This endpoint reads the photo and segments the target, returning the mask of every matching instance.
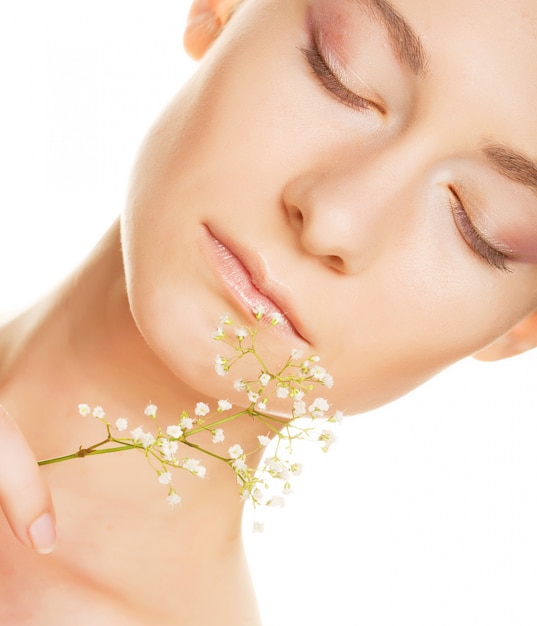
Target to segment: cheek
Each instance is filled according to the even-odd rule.
[[[387,403],[407,393],[458,360],[473,354],[499,337],[537,306],[535,291],[537,276],[535,269],[519,269],[516,277],[463,264],[452,271],[435,264],[435,257],[431,252],[430,259],[421,259],[415,254],[415,267],[404,262],[404,255],[387,261],[385,266],[379,266],[367,276],[357,278],[354,285],[340,290],[324,288],[323,307],[320,311],[320,325],[329,331],[320,341],[319,349],[325,365],[335,379],[333,399],[341,409],[351,413],[367,411]]]

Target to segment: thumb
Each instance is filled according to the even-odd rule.
[[[44,554],[52,551],[56,541],[55,516],[49,488],[38,466],[32,450],[20,429],[4,408],[0,405],[0,509],[4,514],[14,534],[20,542]]]

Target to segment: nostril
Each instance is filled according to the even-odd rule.
[[[345,272],[345,264],[343,260],[340,256],[334,255],[326,255],[324,258],[326,264],[330,267],[338,272],[343,273]]]
[[[302,212],[297,207],[293,206],[288,209],[288,215],[290,224],[293,229],[300,232],[302,230],[304,222],[304,218]]]

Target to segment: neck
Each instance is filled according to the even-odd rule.
[[[161,427],[176,423],[183,409],[192,412],[196,402],[206,400],[182,384],[150,350],[133,321],[127,301],[120,247],[119,227],[116,222],[81,269],[52,294],[0,330],[0,401],[19,422],[39,459],[65,455],[103,439],[104,426],[95,418],[78,416],[77,404],[102,405],[111,423],[118,417],[129,418],[129,430],[139,425],[151,426],[142,411],[150,401],[158,404]],[[157,482],[157,477],[138,450],[94,457],[44,467],[53,491],[58,512],[60,541],[56,558],[73,568],[113,586],[115,581],[129,580],[134,595],[151,585],[149,574],[158,563],[159,581],[184,577],[185,566],[193,570],[230,553],[230,545],[240,546],[241,504],[234,475],[226,464],[216,459],[198,457],[208,469],[204,480],[177,469],[174,473],[173,483],[183,502],[172,512],[166,503],[167,488]],[[251,450],[258,434],[266,434],[248,420],[237,420],[226,429],[231,441]],[[95,561],[95,551],[112,537],[112,549]],[[143,547],[140,551],[140,523],[143,519]],[[184,456],[196,456],[185,450]]]

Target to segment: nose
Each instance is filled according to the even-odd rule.
[[[327,266],[339,272],[350,274],[361,272],[385,249],[403,236],[410,223],[409,216],[416,204],[414,175],[405,168],[391,168],[374,160],[355,172],[351,167],[344,170],[333,168],[306,172],[289,181],[284,190],[283,200],[289,223],[302,249],[309,254],[317,257]]]

